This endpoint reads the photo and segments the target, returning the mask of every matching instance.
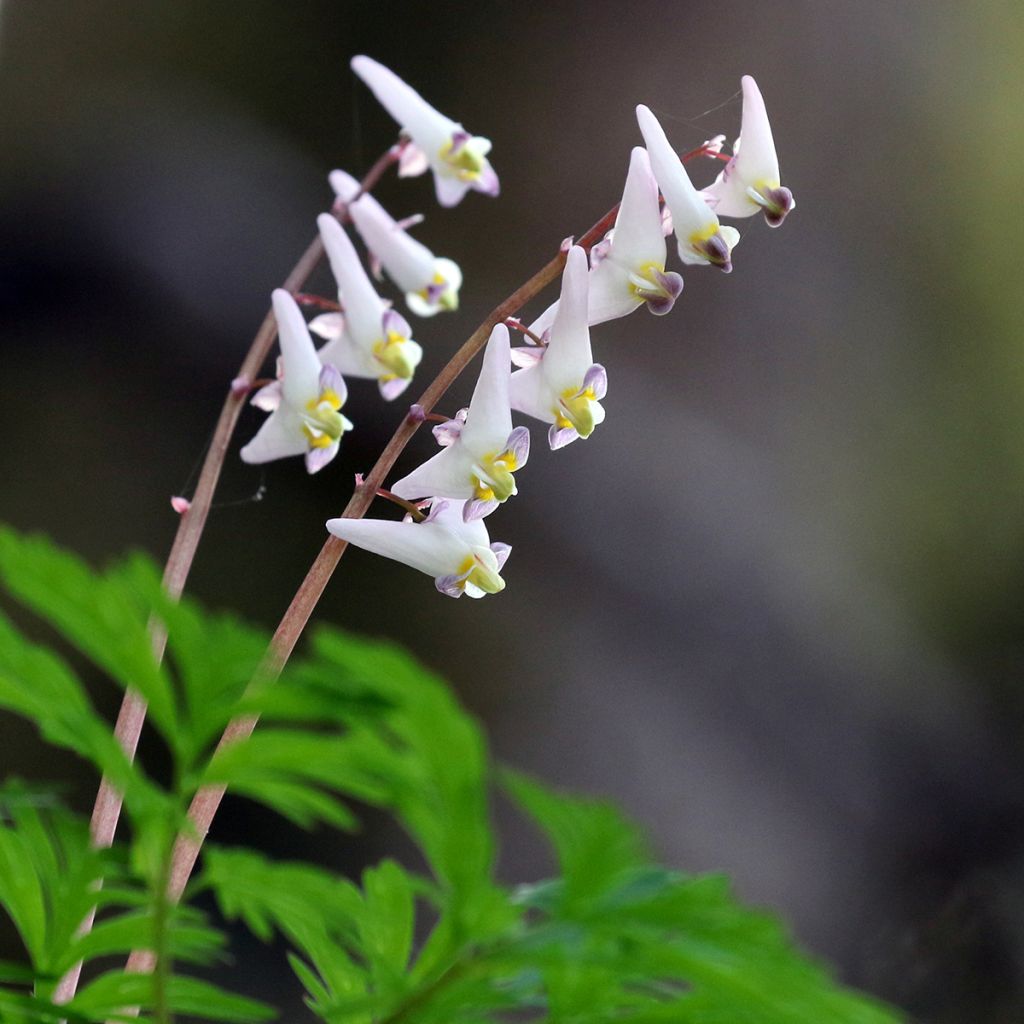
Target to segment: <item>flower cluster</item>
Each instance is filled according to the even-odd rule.
[[[679,260],[686,266],[710,265],[731,273],[739,232],[718,217],[746,217],[761,211],[770,226],[778,226],[795,205],[791,191],[781,185],[777,157],[763,99],[753,78],[744,76],[741,132],[729,156],[721,153],[724,136],[717,136],[690,154],[726,162],[716,181],[698,191],[655,115],[643,104],[635,110],[644,147],[634,147],[613,228],[587,252],[582,246],[567,246],[559,296],[528,328],[510,321],[531,343],[512,348],[507,323],[493,325],[469,406],[433,429],[441,450],[385,491],[410,510],[402,522],[345,518],[328,520],[327,529],[336,537],[431,575],[444,595],[479,597],[504,589],[501,571],[511,548],[490,541],[484,518],[517,493],[516,474],[526,465],[531,447],[528,427],[512,425],[513,411],[547,424],[551,451],[589,437],[605,418],[607,370],[593,358],[590,328],[645,307],[658,317],[669,313],[683,290],[683,276],[667,267],[667,236],[674,234]],[[272,414],[241,456],[252,463],[304,452],[311,473],[335,456],[343,432],[352,426],[340,411],[347,392],[341,374],[377,380],[383,398],[392,399],[406,389],[423,354],[406,320],[378,295],[337,215],[323,214],[317,222],[337,284],[341,312],[318,315],[307,327],[292,297],[283,291],[273,293],[281,346],[278,380],[262,389],[252,401]],[[355,57],[351,65],[401,127],[404,139],[397,150],[400,177],[432,171],[438,201],[446,207],[458,203],[470,189],[497,196],[498,180],[487,159],[491,144],[438,112],[393,73],[368,57]],[[435,256],[406,230],[420,218],[395,221],[352,177],[338,170],[329,177],[337,198],[335,213],[353,224],[368,250],[374,277],[387,276],[403,291],[408,309],[421,318],[457,308],[462,275],[455,262]],[[308,330],[327,340],[317,353]]]

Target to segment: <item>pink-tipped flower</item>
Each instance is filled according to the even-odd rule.
[[[502,323],[492,329],[472,398],[461,427],[444,436],[442,450],[390,488],[397,496],[411,500],[427,497],[436,497],[465,500],[463,514],[467,520],[485,516],[518,491],[513,474],[527,462],[529,451],[529,430],[525,427],[512,428],[509,394],[510,370],[510,346],[508,328]]]
[[[510,382],[511,407],[550,425],[549,443],[553,451],[581,437],[586,439],[606,416],[600,403],[607,391],[607,376],[603,366],[593,362],[588,323],[588,270],[586,253],[575,245],[568,254],[562,280],[561,294],[550,330],[549,341],[540,358],[512,374]]]
[[[643,304],[655,315],[665,315],[671,310],[683,287],[683,280],[679,274],[665,271],[666,251],[657,184],[653,175],[647,151],[640,146],[632,150],[627,177],[614,227],[605,243],[599,243],[591,257],[593,266],[589,282],[588,321],[592,325],[625,316]]]
[[[427,247],[411,237],[401,224],[396,222],[372,195],[366,194],[352,201],[358,193],[359,183],[343,171],[337,170],[330,174],[330,183],[339,199],[347,205],[347,210],[369,251],[388,275],[404,292],[407,305],[415,315],[430,317],[441,311],[455,311],[458,307],[458,297],[463,278],[459,266],[451,259],[435,257]]]
[[[654,175],[671,216],[680,258],[685,264],[712,264],[727,272],[732,270],[731,251],[740,238],[735,228],[720,225],[717,217],[703,197],[694,187],[678,155],[672,147],[655,115],[645,105],[639,105],[636,110],[639,127],[644,138]]]
[[[345,314],[326,314],[311,321],[309,329],[330,340],[319,352],[320,360],[338,366],[341,371],[351,376],[376,379],[383,397],[392,400],[407,388],[422,357],[422,347],[411,339],[411,327],[400,314],[389,308],[377,294],[364,269],[349,237],[334,217],[322,213],[317,221],[338,289],[339,299]]]
[[[486,526],[480,518],[465,520],[460,503],[439,500],[434,502],[427,520],[417,523],[407,516],[402,522],[343,518],[329,520],[326,525],[331,534],[372,553],[395,560],[434,577],[436,589],[448,596],[457,598],[464,595],[475,598],[500,592],[506,585],[500,573],[511,549],[509,545],[490,542]]]
[[[302,314],[290,293],[282,289],[273,291],[272,302],[277,323],[280,349],[279,381],[273,410],[252,441],[241,450],[241,458],[248,463],[261,463],[304,453],[307,471],[314,474],[332,460],[339,450],[342,434],[354,426],[340,411],[347,397],[347,390],[341,374],[335,366],[321,364]]]
[[[717,213],[725,216],[744,217],[763,212],[767,223],[773,227],[779,226],[795,205],[792,192],[781,185],[778,159],[764,101],[755,80],[750,76],[744,76],[741,81],[743,97],[741,132],[733,146],[733,156],[714,183],[703,192]]]
[[[355,56],[351,62],[352,69],[372,91],[377,99],[398,123],[424,157],[426,165],[433,171],[438,202],[445,207],[457,205],[469,189],[492,195],[499,194],[499,180],[486,157],[492,146],[488,139],[470,134],[458,123],[440,113],[390,70],[367,56]],[[415,173],[424,162],[414,154],[406,157],[405,173]]]

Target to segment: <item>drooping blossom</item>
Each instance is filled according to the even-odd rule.
[[[597,253],[592,251],[587,320],[593,325],[624,316],[643,304],[655,315],[668,314],[684,286],[680,274],[665,271],[666,251],[658,192],[647,151],[639,146],[632,150],[627,177],[614,227],[606,245],[595,246]]]
[[[586,439],[604,419],[606,413],[600,403],[607,391],[607,376],[604,367],[593,362],[588,323],[588,269],[586,253],[580,246],[570,248],[563,273],[560,297],[550,330],[547,346],[536,350],[517,350],[517,360],[531,363],[512,374],[509,389],[512,408],[551,425],[548,436],[550,448],[557,449],[581,437]]]
[[[392,400],[407,388],[422,357],[422,347],[411,339],[411,327],[400,314],[389,308],[377,294],[364,269],[349,237],[334,217],[322,213],[317,222],[338,288],[339,300],[344,310],[343,314],[326,314],[311,321],[309,329],[330,340],[319,352],[320,360],[338,366],[342,373],[363,378],[377,379],[382,397]]]
[[[639,127],[644,138],[653,172],[671,216],[673,228],[677,239],[679,257],[686,264],[711,264],[729,273],[732,269],[731,251],[739,239],[739,232],[733,227],[720,225],[716,214],[693,185],[678,155],[672,147],[655,115],[645,105],[639,105],[636,110]]]
[[[435,499],[426,520],[416,523],[409,515],[402,522],[344,518],[330,519],[325,526],[332,535],[373,553],[395,560],[434,577],[436,587],[441,593],[457,598],[464,595],[475,598],[500,592],[506,585],[500,573],[511,550],[509,545],[490,541],[487,529],[481,518],[464,518],[461,503]]]
[[[763,212],[767,223],[773,227],[779,226],[796,204],[789,188],[781,186],[778,160],[772,133],[763,98],[755,81],[751,76],[744,76],[741,81],[743,100],[740,136],[733,145],[733,156],[713,184],[704,191],[710,205],[723,216],[744,217]]]
[[[412,312],[423,317],[432,316],[441,311],[455,311],[458,307],[458,297],[463,275],[458,265],[450,259],[437,257],[423,244],[411,237],[405,229],[395,221],[372,195],[366,193],[353,201],[360,188],[359,182],[340,169],[330,174],[330,183],[339,199],[346,204],[347,211],[371,254],[404,293],[406,302]]]
[[[314,473],[331,461],[338,452],[342,434],[354,426],[340,411],[347,397],[347,390],[341,374],[334,365],[321,363],[303,317],[293,297],[283,289],[273,291],[272,302],[277,324],[281,354],[277,387],[263,390],[252,402],[258,406],[272,411],[252,441],[241,450],[241,458],[248,463],[262,463],[285,457],[304,454],[307,471]]]
[[[467,519],[484,517],[517,492],[513,473],[527,463],[529,452],[529,430],[525,427],[512,428],[509,393],[510,375],[510,347],[508,327],[499,323],[493,329],[486,347],[478,379],[464,420],[449,421],[448,443],[433,457],[391,487],[397,496],[407,499],[435,497],[466,500],[462,512]]]
[[[486,157],[492,146],[488,139],[468,133],[461,125],[442,114],[425,101],[418,93],[387,68],[366,56],[355,56],[351,62],[352,69],[372,91],[377,99],[398,123],[422,155],[422,160],[415,154],[404,154],[406,175],[430,168],[433,172],[437,199],[442,206],[450,207],[458,204],[469,189],[496,196],[499,192],[499,180]]]

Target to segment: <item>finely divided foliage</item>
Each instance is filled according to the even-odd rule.
[[[199,1019],[257,1021],[271,1011],[189,975],[189,967],[223,957],[224,935],[187,902],[170,908],[163,895],[163,867],[194,790],[217,782],[307,826],[321,821],[347,829],[357,821],[351,800],[391,812],[422,852],[425,876],[386,859],[354,882],[308,864],[273,862],[253,850],[206,848],[202,872],[187,896],[211,891],[224,917],[241,921],[263,940],[280,933],[312,1015],[326,1021],[481,1022],[510,1018],[555,1021],[757,1021],[761,1024],[892,1024],[892,1013],[838,987],[793,949],[775,920],[736,905],[721,877],[686,877],[653,864],[636,828],[607,804],[559,795],[517,774],[495,770],[478,726],[457,705],[446,686],[398,649],[329,629],[314,634],[307,657],[292,663],[278,684],[260,683],[257,669],[266,638],[235,620],[166,600],[152,566],[136,557],[99,574],[42,540],[5,531],[0,532],[0,581],[10,597],[59,631],[68,645],[121,685],[144,678],[158,714],[152,719],[171,756],[173,781],[165,786],[102,742],[106,727],[69,662],[32,642],[5,618],[0,646],[0,705],[34,722],[43,738],[80,756],[88,770],[117,771],[131,827],[124,845],[105,852],[90,848],[87,826],[48,795],[11,783],[0,797],[0,902],[25,945],[25,963],[0,965],[0,1019],[7,1021],[104,1021],[141,1005],[144,1019],[167,1020],[171,1011]],[[495,876],[496,840],[489,813],[496,781],[552,843],[560,873],[550,880],[509,886]],[[148,976],[107,969],[103,958],[134,948],[159,950],[164,968]],[[78,960],[86,960],[85,983],[70,1004],[56,1008],[48,1000],[57,979]],[[260,729],[209,757],[215,737],[231,716],[260,715]],[[168,662],[159,667],[148,648],[151,616],[168,630]],[[99,923],[88,936],[77,935],[80,922],[95,907]]]
[[[570,798],[492,763],[480,730],[442,683],[398,649],[327,628],[315,633],[303,658],[285,664],[313,605],[286,617],[273,639],[235,619],[178,599],[196,538],[182,568],[173,552],[163,581],[146,558],[132,556],[100,574],[43,539],[0,528],[0,584],[10,608],[0,612],[0,707],[33,723],[43,741],[70,752],[122,799],[128,826],[120,843],[107,849],[116,820],[85,823],[49,792],[11,781],[0,791],[0,904],[22,944],[21,961],[0,964],[0,1022],[171,1021],[176,1014],[199,1020],[259,1021],[275,1010],[195,975],[226,957],[225,921],[238,921],[263,940],[281,936],[310,1014],[332,1024],[480,1024],[507,1021],[892,1024],[892,1012],[838,986],[794,949],[774,919],[738,906],[721,877],[687,877],[654,864],[637,829],[606,803]],[[665,235],[674,229],[682,262],[729,269],[738,233],[717,218],[761,212],[776,227],[794,205],[782,185],[763,101],[752,79],[744,79],[743,143],[708,190],[698,193],[651,111],[637,108],[647,149],[634,149],[621,205],[526,283],[479,328],[411,412],[371,474],[374,493],[412,432],[468,359],[488,343],[471,405],[434,429],[443,450],[385,492],[407,508],[404,521],[363,521],[362,483],[343,517],[330,520],[326,577],[314,565],[301,596],[325,584],[345,540],[427,572],[444,595],[481,597],[501,591],[508,546],[490,539],[483,519],[518,492],[514,477],[529,457],[529,430],[512,424],[513,409],[548,424],[551,450],[589,436],[605,417],[606,371],[593,357],[589,327],[646,306],[656,316],[668,313],[683,289],[680,274],[666,270]],[[270,414],[241,457],[255,463],[301,454],[311,474],[331,462],[352,424],[343,414],[347,375],[375,381],[384,399],[395,399],[409,384],[423,353],[407,321],[375,290],[343,225],[351,221],[370,250],[371,270],[387,273],[419,318],[456,310],[463,272],[449,259],[435,257],[365,191],[383,169],[397,163],[401,177],[432,171],[439,203],[453,206],[471,190],[498,195],[488,139],[469,134],[380,64],[361,56],[352,65],[405,133],[360,185],[340,171],[331,176],[339,201],[318,223],[341,300],[307,325],[290,287],[272,295],[281,348],[277,379],[258,388],[252,403]],[[389,859],[365,870],[358,882],[308,864],[273,862],[254,850],[205,847],[198,876],[184,888],[218,800],[226,789],[304,827],[355,828],[362,806],[392,814],[420,852],[416,870]],[[495,875],[497,844],[489,810],[498,789],[551,844],[559,872],[549,880],[511,885]],[[143,715],[113,737],[75,666],[84,663],[126,692],[126,707],[146,708],[162,755],[160,767],[134,757]],[[563,269],[560,298],[525,332],[532,344],[513,350],[505,320]],[[217,922],[193,905],[197,895],[214,897]],[[718,157],[717,139],[688,154]],[[230,402],[256,386],[239,377]],[[184,525],[196,512],[178,498]],[[131,953],[134,971],[114,966]],[[309,330],[328,342],[318,352]]]

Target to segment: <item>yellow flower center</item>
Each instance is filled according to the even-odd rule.
[[[720,229],[718,223],[712,221],[704,228],[691,234],[689,240],[692,245],[696,247],[701,243],[707,241],[719,232]]]
[[[453,169],[460,180],[467,182],[471,182],[479,178],[484,168],[484,157],[478,152],[471,138],[456,149],[452,140],[447,141],[439,152],[440,158]]]
[[[398,378],[411,379],[418,361],[414,350],[409,347],[407,338],[395,331],[388,331],[386,339],[382,339],[375,342],[372,349],[374,357],[390,372],[381,375],[381,380],[388,381]]]
[[[330,389],[325,389],[318,398],[312,399],[306,405],[307,412],[303,417],[303,431],[311,448],[326,448],[337,442],[345,430],[345,420],[339,411],[343,404],[337,393]]]
[[[581,389],[569,388],[562,392],[558,407],[554,408],[555,424],[559,429],[574,429],[581,438],[588,438],[596,426],[593,406],[597,404],[596,394],[591,386]]]
[[[628,286],[631,294],[637,299],[645,300],[653,296],[665,296],[665,289],[658,280],[657,275],[664,275],[665,267],[663,263],[651,261],[645,263],[635,272],[630,274]]]
[[[495,594],[504,589],[505,583],[498,571],[496,559],[486,557],[490,552],[470,556],[462,563],[459,569],[459,575],[468,574],[463,584],[471,583],[487,594]]]
[[[499,454],[488,454],[474,464],[471,478],[474,485],[474,498],[484,501],[494,501],[503,502],[517,492],[513,474],[519,468],[513,451],[507,450]]]

